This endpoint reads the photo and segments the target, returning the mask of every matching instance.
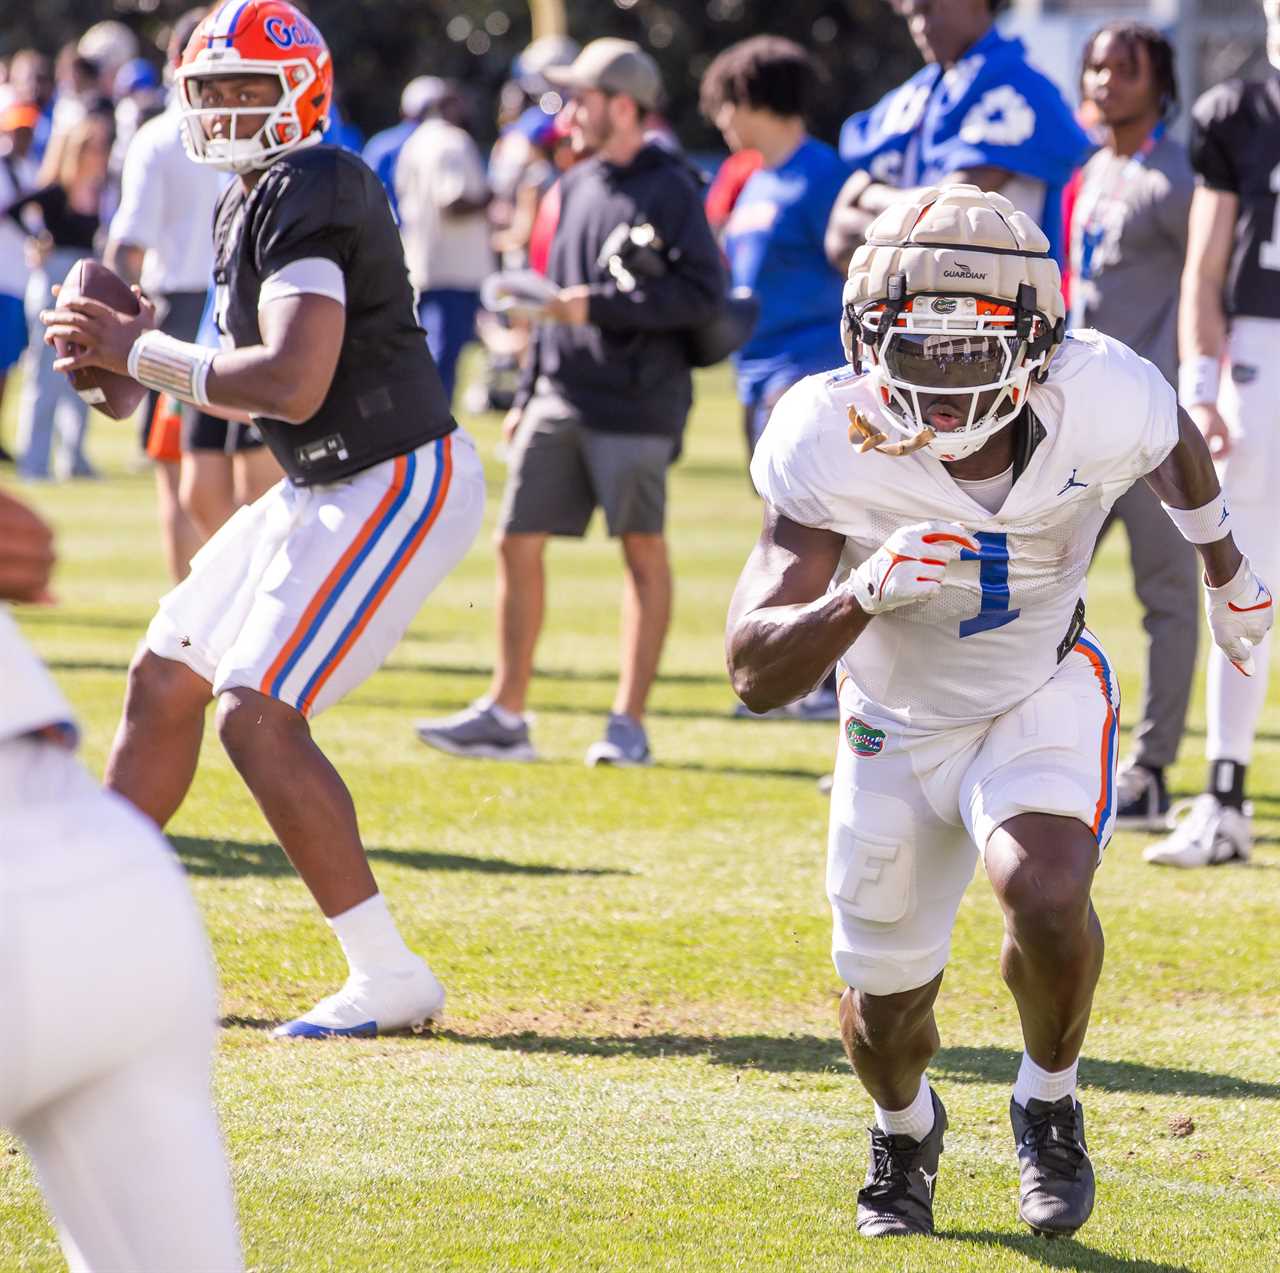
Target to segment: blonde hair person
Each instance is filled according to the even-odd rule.
[[[37,315],[53,301],[53,287],[60,283],[77,259],[93,254],[100,225],[100,205],[107,178],[113,131],[111,116],[93,111],[56,139],[54,153],[46,158],[45,169],[53,178],[20,196],[2,211],[32,236],[31,271],[25,295],[26,318],[33,331],[25,358],[17,437],[19,475],[30,480],[95,476],[84,451],[89,409],[71,387],[67,378],[53,371],[54,351],[43,343],[43,328]],[[51,456],[55,432],[60,440],[56,463]]]

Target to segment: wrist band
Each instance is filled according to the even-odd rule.
[[[1224,497],[1220,492],[1215,499],[1196,509],[1179,509],[1162,502],[1162,508],[1185,539],[1194,544],[1204,544],[1218,541],[1231,533],[1230,513]]]
[[[1220,375],[1220,359],[1204,355],[1181,361],[1179,366],[1178,387],[1178,398],[1184,409],[1197,405],[1217,405]]]
[[[129,376],[149,388],[168,393],[186,402],[204,407],[208,406],[207,381],[216,349],[178,340],[157,330],[151,330],[138,337],[130,351],[127,364]]]

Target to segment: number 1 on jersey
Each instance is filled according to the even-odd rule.
[[[959,557],[963,561],[980,561],[979,578],[981,590],[980,610],[977,616],[961,621],[959,628],[960,638],[1000,628],[1015,620],[1020,615],[1020,609],[1010,609],[1009,572],[1010,559],[1006,532],[978,532],[973,535],[980,545],[980,552],[962,549]]]

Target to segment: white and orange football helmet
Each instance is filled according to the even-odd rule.
[[[205,17],[191,37],[175,75],[183,120],[183,140],[190,157],[196,162],[239,173],[267,167],[283,153],[318,142],[326,129],[333,88],[332,61],[326,43],[313,23],[287,0],[226,0]],[[263,75],[279,79],[281,95],[272,108],[201,105],[201,82],[211,77]],[[248,138],[237,137],[236,120],[243,116],[262,117],[262,123]],[[213,121],[229,121],[228,136],[221,136]]]
[[[1003,196],[967,184],[923,190],[884,211],[868,229],[865,243],[853,254],[844,291],[843,340],[850,363],[869,374],[880,408],[881,424],[905,441],[884,448],[899,455],[923,447],[947,462],[972,454],[1014,419],[1023,406],[1033,375],[1042,380],[1066,332],[1060,274],[1042,230]],[[967,396],[968,410],[956,428],[935,432],[922,417],[921,397]],[[979,416],[980,395],[990,392],[995,395]]]

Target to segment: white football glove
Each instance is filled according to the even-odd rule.
[[[1246,556],[1233,579],[1219,588],[1206,585],[1205,609],[1214,640],[1238,670],[1249,677],[1254,673],[1254,662],[1251,651],[1266,635],[1275,620],[1272,595],[1267,587],[1254,573]]]
[[[935,595],[941,586],[947,564],[957,559],[963,547],[977,553],[981,548],[961,526],[941,521],[926,521],[895,530],[880,548],[850,575],[843,586],[850,591],[863,611],[873,615],[925,600]]]

